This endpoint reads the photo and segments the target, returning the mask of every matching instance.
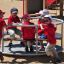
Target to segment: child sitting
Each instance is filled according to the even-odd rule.
[[[35,38],[35,33],[34,29],[35,27],[30,28],[30,27],[29,26],[25,33],[25,35],[23,35],[24,42],[25,46],[25,51],[28,52],[29,52],[28,46],[27,45],[27,41],[30,41],[29,45],[30,49],[30,52],[33,52],[34,50],[32,45],[33,41]],[[30,16],[27,14],[26,13],[23,17],[23,21],[22,24],[25,25],[34,25],[34,23],[31,23],[30,20]],[[27,27],[25,27],[23,28],[22,26],[22,33],[24,29],[25,28]],[[31,31],[30,33],[29,28]]]

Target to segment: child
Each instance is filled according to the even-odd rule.
[[[21,31],[19,29],[18,30],[16,26],[12,26],[13,23],[20,23],[20,20],[18,16],[17,17],[18,11],[18,9],[16,8],[12,8],[10,11],[11,14],[9,18],[8,19],[8,25],[11,25],[8,27],[8,31],[10,29],[14,31],[17,35],[21,36]]]
[[[2,33],[3,27],[7,25],[6,24],[3,18],[3,15],[6,13],[1,10],[0,11],[0,47],[1,45],[1,40],[3,36]]]
[[[38,13],[34,13],[37,15],[35,16],[41,16],[42,17],[49,14],[49,11],[46,9],[42,9],[44,10],[40,10]]]
[[[30,52],[33,52],[34,50],[33,50],[33,47],[32,44],[34,39],[35,39],[35,34],[32,33],[31,35],[29,31],[25,32],[25,36],[23,36],[25,41],[24,42],[25,43],[25,50],[26,52],[29,52],[29,50],[28,50],[27,41],[30,41],[31,43],[29,43],[29,47],[30,47]],[[30,22],[30,16],[28,14],[26,14],[23,16],[23,22],[22,23],[23,25],[35,25],[34,24]],[[32,36],[33,39],[30,39],[29,36]],[[31,29],[31,32],[33,32],[34,31],[34,29]],[[27,36],[28,32],[30,35]],[[22,32],[23,32],[23,29]],[[26,27],[25,27],[26,28]],[[26,36],[26,37],[25,37]],[[27,38],[26,38],[27,37]]]
[[[38,38],[45,39],[47,37],[43,34],[43,30],[41,28],[41,24],[44,24],[44,20],[42,19],[45,15],[49,15],[49,11],[46,9],[42,9],[44,10],[40,10],[38,14],[40,15],[40,18],[38,20],[38,27],[39,25],[38,30]],[[41,50],[44,50],[44,47],[41,41],[39,42],[42,46],[41,45]]]
[[[18,14],[18,9],[16,8],[12,8],[10,11],[11,14],[9,18],[8,19],[8,25],[9,25],[7,29],[8,29],[8,34],[11,35],[9,36],[14,38],[16,33],[18,35],[21,37],[21,32],[18,28],[17,30],[17,26],[12,26],[12,24],[16,23],[20,23],[20,20],[17,14]],[[9,46],[11,46],[12,45],[12,41],[11,39]]]
[[[40,27],[41,23],[44,23],[42,18],[46,15],[49,15],[49,11],[46,9],[42,9],[44,10],[40,10],[38,14],[40,15],[40,19],[38,21],[38,27],[39,25],[38,32],[38,33],[40,37],[43,33],[43,29],[42,31]]]
[[[45,15],[44,18],[44,24],[43,24],[41,29],[43,30],[45,35],[46,35],[47,39],[47,45],[45,49],[46,54],[49,56],[50,56],[55,59],[56,62],[60,62],[61,61],[57,53],[55,48],[56,42],[55,34],[56,30],[56,26],[55,28],[54,24],[52,24],[52,19],[50,15]]]

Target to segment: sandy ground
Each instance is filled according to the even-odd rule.
[[[18,15],[21,16],[22,16],[23,12],[23,2],[19,0],[20,1],[12,0],[0,0],[0,9],[1,9],[6,12],[4,17],[9,17],[10,13],[10,9],[14,7],[18,8],[19,12]]]
[[[48,63],[49,60],[48,60],[48,57],[45,56],[40,56],[40,57],[20,57],[19,59],[18,57],[6,57],[6,56],[4,56],[4,62],[12,62],[12,63],[0,63],[0,64],[50,64],[50,63]],[[1,9],[6,12],[5,16],[4,17],[8,17],[10,15],[10,10],[12,7],[17,7],[19,9],[19,14],[17,15],[22,16],[23,13],[22,13],[23,12],[23,5],[22,4],[23,4],[23,2],[19,0],[19,1],[16,1],[16,0],[0,0],[0,9]],[[64,59],[64,54],[60,55],[62,59],[63,62],[59,64],[64,64],[64,60],[63,59]],[[60,29],[58,30],[59,33]],[[19,63],[16,63],[16,62],[19,62]],[[58,28],[60,28],[59,26]],[[64,27],[63,28],[64,28]],[[52,63],[51,64],[52,64]]]

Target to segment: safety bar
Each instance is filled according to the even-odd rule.
[[[37,34],[38,30],[38,26],[36,25],[23,25],[18,23],[15,23],[11,25],[14,26],[18,26],[23,27],[21,26],[26,27],[35,27],[36,31],[36,34],[35,32],[36,35],[36,39],[35,37],[36,43],[36,55],[38,52],[38,32]],[[2,39],[2,52],[4,52],[4,40],[7,40],[3,38],[5,37],[2,38]],[[15,38],[14,37],[14,39],[15,39]],[[19,38],[19,40],[20,40],[20,39]],[[21,38],[21,40],[22,40],[22,39]]]

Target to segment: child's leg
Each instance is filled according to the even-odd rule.
[[[33,46],[31,45],[33,45],[33,41],[31,41],[30,44],[30,52],[34,52]]]
[[[8,29],[8,33],[10,36],[10,38],[14,38],[15,38],[15,31],[11,29]],[[10,41],[9,47],[10,45],[11,47],[12,41],[12,39]]]
[[[56,59],[57,62],[60,62],[60,59],[56,50],[54,46],[48,43],[45,50],[47,55],[52,57],[52,58]]]
[[[56,62],[61,62],[61,60],[54,46],[52,51],[53,55],[53,59],[54,58]]]
[[[15,34],[19,35],[21,39],[22,33],[19,29],[15,28],[11,29],[15,31]]]
[[[1,38],[0,40],[0,47],[1,45]]]
[[[52,55],[53,57],[51,50],[50,49],[51,47],[49,43],[47,43],[47,45],[45,49],[45,51],[47,55],[47,56],[51,56]]]
[[[28,52],[29,52],[27,41],[24,41],[25,47],[25,51]]]
[[[58,55],[54,46],[49,43],[48,43],[45,49],[46,54],[52,56],[52,57],[55,56],[55,57],[58,56]]]

